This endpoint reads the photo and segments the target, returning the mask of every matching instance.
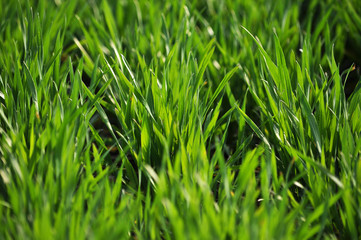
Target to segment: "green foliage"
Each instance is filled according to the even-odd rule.
[[[334,1],[237,0],[205,1],[171,1],[43,0],[19,1],[0,1],[0,239],[7,239],[248,239],[358,239],[361,231],[361,87],[359,70],[361,30],[361,10],[356,0]],[[345,93],[347,80],[350,75],[358,77],[350,95]],[[350,61],[356,64],[341,68],[339,64]],[[350,51],[350,42],[355,49]]]

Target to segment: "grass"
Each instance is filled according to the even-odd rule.
[[[239,0],[235,1],[155,1],[59,0],[0,1],[0,239],[284,239],[358,239],[361,232],[361,102],[360,68],[361,9],[356,0],[334,1]]]

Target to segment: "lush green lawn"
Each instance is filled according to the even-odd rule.
[[[291,1],[285,0],[210,0],[206,1],[108,0],[2,0],[0,7],[0,239],[277,239],[358,239],[361,232],[361,86],[360,76],[361,54],[361,6],[358,0]]]

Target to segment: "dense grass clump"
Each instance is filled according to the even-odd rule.
[[[7,0],[0,3],[0,239],[310,239],[358,239],[361,234],[361,45],[361,6],[357,0],[333,1],[242,0],[176,1],[134,0],[124,1],[96,0],[33,0],[25,1]]]

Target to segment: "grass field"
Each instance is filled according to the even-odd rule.
[[[158,0],[1,0],[0,8],[0,239],[311,239],[359,239],[361,235],[361,6],[358,0],[293,0],[203,0],[162,1]]]

